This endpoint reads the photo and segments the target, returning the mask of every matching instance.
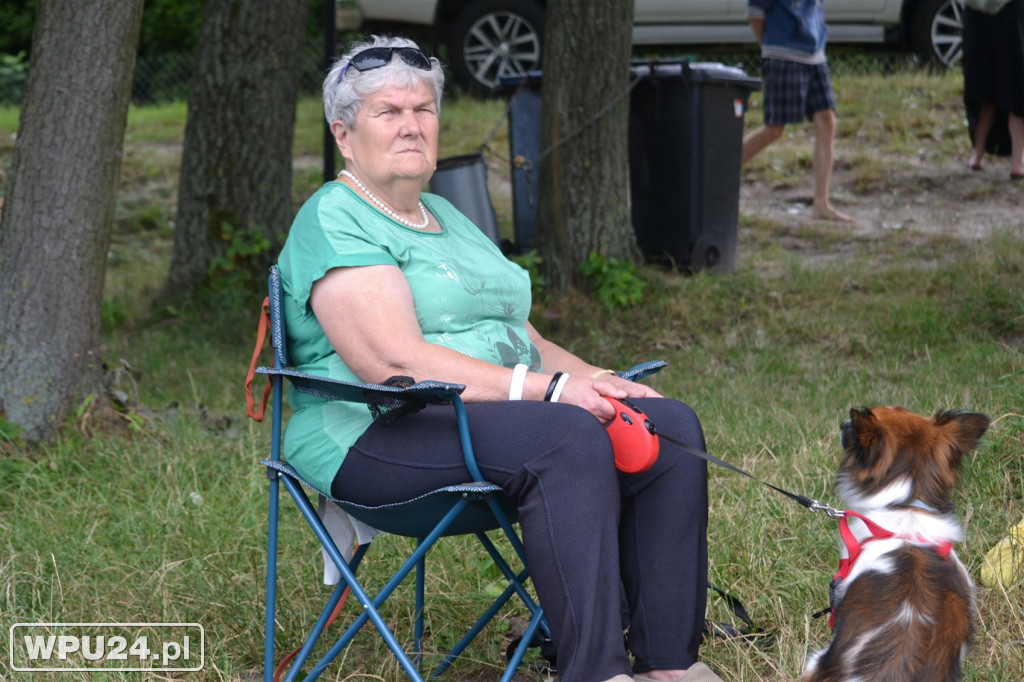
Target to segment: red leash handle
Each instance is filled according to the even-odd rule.
[[[605,426],[613,447],[616,468],[626,473],[638,473],[648,470],[657,460],[661,448],[652,423],[640,409],[628,401],[621,401],[608,397],[604,397],[616,411],[616,416]]]

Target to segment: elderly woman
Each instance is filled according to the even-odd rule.
[[[656,465],[640,474],[618,472],[604,423],[615,415],[605,397],[633,399],[667,434],[702,448],[702,427],[689,407],[583,360],[541,336],[529,322],[530,286],[527,273],[506,259],[478,228],[443,198],[421,191],[435,170],[443,78],[442,66],[407,40],[377,38],[356,45],[332,67],[323,85],[325,112],[346,169],[307,200],[296,217],[279,260],[291,358],[301,370],[350,381],[382,382],[397,375],[462,384],[481,472],[515,499],[531,574],[557,646],[559,676],[566,682],[649,680],[719,680],[697,658],[705,613],[707,494],[705,463],[666,445]],[[450,407],[430,406],[390,427],[375,424],[366,406],[331,402],[295,393],[285,439],[285,458],[311,482],[337,497],[373,506],[408,499],[443,486],[468,480]],[[624,646],[620,586],[624,586],[629,608],[628,649]]]

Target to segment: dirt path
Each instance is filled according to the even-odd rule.
[[[837,168],[833,180],[833,201],[838,208],[855,218],[854,225],[816,221],[810,215],[812,192],[810,171],[806,180],[794,188],[773,188],[755,173],[744,173],[740,189],[740,211],[745,217],[776,223],[785,227],[782,245],[789,250],[800,252],[812,262],[825,262],[839,258],[856,242],[894,231],[904,231],[909,245],[940,235],[952,237],[967,245],[985,239],[995,230],[1007,230],[1024,237],[1024,182],[1008,180],[1008,166],[1005,158],[989,161],[985,171],[972,172],[959,165],[912,165],[908,170],[894,171],[868,191],[854,191],[855,173],[850,169]],[[844,238],[824,252],[811,241],[800,237],[800,227],[813,225],[832,226]],[[740,259],[753,240],[743,238],[742,229],[739,243]]]

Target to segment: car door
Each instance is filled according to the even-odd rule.
[[[707,23],[726,22],[732,19],[742,19],[746,12],[746,0],[636,0],[634,8],[634,21],[638,24],[656,24]]]
[[[825,13],[827,21],[852,21],[868,23],[872,21],[886,9],[887,5],[898,4],[898,0],[824,0]]]

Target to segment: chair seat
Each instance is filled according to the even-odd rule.
[[[442,535],[449,536],[485,532],[499,528],[499,524],[487,504],[489,498],[494,497],[505,512],[510,522],[514,523],[517,518],[517,510],[511,499],[497,485],[486,482],[468,482],[444,487],[406,501],[378,506],[368,506],[338,499],[313,487],[287,462],[264,459],[259,464],[297,481],[327,498],[358,520],[379,530],[393,534],[416,538],[425,537],[434,529],[438,522],[451,508],[455,499],[464,498],[470,502]]]

